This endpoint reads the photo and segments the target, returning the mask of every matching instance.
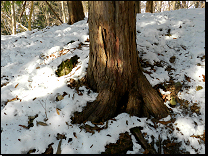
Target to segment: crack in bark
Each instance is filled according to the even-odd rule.
[[[105,50],[106,60],[105,66],[106,64],[105,69],[105,74],[107,70],[107,63],[108,57],[106,47],[107,47],[106,42],[106,30],[107,29],[103,28],[102,27],[101,32],[102,37],[104,52]]]

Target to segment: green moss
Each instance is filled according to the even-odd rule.
[[[59,65],[57,71],[56,69],[56,74],[58,77],[66,75],[70,73],[73,68],[74,68],[78,61],[76,61],[80,58],[76,55],[72,57],[70,58],[72,59],[68,59],[64,61]]]

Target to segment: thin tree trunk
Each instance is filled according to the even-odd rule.
[[[94,102],[88,103],[84,110],[80,113],[76,112],[72,119],[73,123],[80,123],[86,120],[89,120],[96,123],[105,121],[115,116],[124,111],[131,115],[142,116],[148,116],[152,115],[157,118],[166,117],[168,114],[168,109],[164,104],[162,99],[153,88],[141,71],[138,54],[136,47],[136,22],[135,5],[134,1],[89,1],[89,26],[90,48],[89,60],[87,72],[87,80],[89,87],[95,91],[99,92],[97,98]]]
[[[200,6],[201,8],[205,8],[205,2],[204,1],[200,1]]]
[[[68,24],[72,24],[79,21],[84,19],[85,16],[83,10],[82,2],[80,1],[67,1],[69,15],[69,19]]]
[[[141,1],[135,1],[135,7],[136,13],[141,13]]]
[[[21,22],[21,18],[25,10],[26,2],[28,1],[25,1],[23,5],[23,8],[21,14],[19,18],[20,23]]]
[[[157,11],[160,12],[161,12],[161,5],[162,1],[157,1]]]
[[[181,8],[180,3],[180,1],[176,1],[175,4],[176,11],[177,10]]]
[[[171,3],[172,2],[168,1],[168,8],[169,12],[170,10],[171,6],[170,8]]]
[[[173,9],[174,10],[176,10],[176,1],[172,1]]]
[[[6,20],[10,22],[8,23],[12,23],[12,19],[8,16],[7,16],[2,13],[3,14],[1,14],[3,18],[8,19]],[[27,28],[20,23],[19,24],[16,20],[16,24],[17,24],[21,27],[27,31],[28,31],[28,28]],[[8,31],[11,33],[13,31]],[[10,24],[10,26],[11,26],[11,25]]]
[[[187,8],[186,1],[182,1],[182,8]]]
[[[31,31],[31,22],[33,10],[33,1],[31,1],[31,7],[29,17],[28,26],[28,30]]]
[[[146,1],[146,12],[154,13],[153,12],[153,1]]]
[[[195,1],[195,8],[198,8],[199,6],[199,1]]]
[[[16,34],[16,25],[15,12],[14,5],[14,1],[11,1],[11,13],[12,17],[11,15],[12,19],[12,34]]]
[[[64,1],[61,1],[62,8],[63,18],[65,24],[66,22],[66,16],[65,12]]]
[[[59,20],[62,24],[63,22],[62,21],[52,8],[50,4],[46,1],[45,0],[46,3],[49,7],[53,13]]]
[[[3,23],[3,25],[5,29],[5,30],[7,33],[8,34],[12,34],[11,29],[8,28],[6,22],[5,21],[7,20],[3,19],[2,19]],[[3,31],[1,28],[1,33]],[[1,13],[1,18],[2,18],[2,14]]]

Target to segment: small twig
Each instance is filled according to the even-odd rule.
[[[42,103],[43,102],[40,102],[45,111],[46,118],[43,120],[47,121],[48,120],[47,116],[46,107],[46,100],[45,102],[45,109],[44,107]],[[47,101],[48,96],[46,99]],[[43,101],[43,100],[42,99],[42,101]]]

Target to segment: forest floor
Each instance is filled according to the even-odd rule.
[[[129,149],[121,152],[131,154],[142,153],[146,154],[150,152],[139,144],[130,130],[135,127],[140,127],[142,134],[149,146],[155,149],[156,153],[169,154],[201,154],[205,153],[205,9],[184,9],[153,14],[149,13],[137,14],[137,21],[136,25],[137,37],[137,48],[144,74],[154,88],[156,89],[163,99],[165,104],[171,111],[170,115],[160,120],[152,118],[141,118],[124,113],[99,125],[88,122],[81,124],[71,124],[71,118],[76,110],[81,112],[87,101],[94,101],[98,94],[88,88],[77,83],[78,86],[72,86],[72,79],[81,82],[86,74],[89,58],[89,39],[87,18],[72,25],[63,24],[59,26],[47,27],[41,30],[28,31],[14,35],[1,35],[1,154],[9,154],[34,153],[39,154],[44,153],[71,154],[75,153],[80,154],[89,153],[98,154],[104,152],[108,152],[109,148],[123,147],[122,141],[126,141],[131,145]],[[75,55],[79,56],[78,63],[69,74],[58,78],[55,73],[61,62]]]

